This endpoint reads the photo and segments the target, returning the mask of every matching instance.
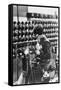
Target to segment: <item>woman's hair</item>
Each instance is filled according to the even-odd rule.
[[[41,35],[43,32],[43,27],[39,25],[38,25],[36,26],[35,26],[34,30],[34,34],[36,34]]]

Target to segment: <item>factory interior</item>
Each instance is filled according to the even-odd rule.
[[[45,7],[43,6],[39,7],[35,6],[19,5],[13,5],[13,35],[12,37],[13,41],[12,45],[13,43],[13,83],[17,81],[19,78],[22,72],[22,71],[26,71],[30,72],[30,71],[32,72],[28,75],[27,79],[27,83],[25,80],[24,82],[26,83],[20,83],[22,84],[43,83],[49,83],[49,81],[50,80],[50,82],[58,82],[59,64],[59,60],[58,45],[59,38],[58,37],[59,28],[58,23],[58,8]],[[34,27],[38,25],[41,25],[39,26],[43,27],[43,33],[49,40],[51,44],[51,45],[53,48],[52,53],[53,51],[54,56],[53,59],[54,57],[56,67],[55,74],[54,80],[55,79],[56,79],[55,81],[51,81],[50,78],[49,80],[45,79],[47,80],[43,82],[41,80],[41,72],[40,67],[38,71],[37,67],[38,69],[38,63],[37,61],[32,64],[31,64],[34,57],[34,52],[32,51],[36,49],[34,49],[37,41],[37,35],[35,35],[33,31],[34,31]],[[30,48],[29,51],[29,55],[24,55],[25,50],[27,49]],[[25,56],[27,61],[25,63],[25,58],[24,60]],[[34,69],[34,71],[32,67],[36,68]],[[29,68],[30,66],[30,70]],[[23,63],[25,64],[22,64]],[[31,77],[33,78],[30,78]]]

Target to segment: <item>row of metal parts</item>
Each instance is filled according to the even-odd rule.
[[[46,29],[51,28],[57,28],[58,27],[58,23],[56,22],[47,22],[49,23],[45,22],[38,21],[37,23],[37,21],[31,22],[32,21],[28,22],[15,22],[14,20],[13,25],[13,30],[17,30],[16,29],[20,30],[21,28],[21,30],[26,29],[24,30],[31,29],[32,29],[36,26],[34,25],[39,25],[44,28],[48,28]]]
[[[13,43],[18,42],[22,42],[22,43],[26,41],[32,41],[37,40],[37,36],[31,35],[32,34],[28,35],[20,35],[19,37],[17,36],[13,36]],[[52,42],[54,42],[58,40],[58,39],[57,35],[51,36],[52,35],[48,36],[48,39]],[[47,36],[47,35],[46,34],[46,36]]]
[[[27,41],[32,40],[36,40],[38,35],[37,33],[36,36],[33,32],[33,30],[25,30],[27,31],[23,30],[24,31],[19,30],[15,30],[14,32],[13,30],[13,42],[20,41],[25,41],[29,40]],[[45,30],[45,28],[43,33],[47,36],[47,38],[50,40],[57,39],[58,35],[58,30],[57,29],[53,30],[49,31],[51,30]]]

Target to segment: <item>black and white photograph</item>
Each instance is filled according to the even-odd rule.
[[[59,66],[60,62],[59,57],[59,51],[60,53],[59,45],[60,41],[59,43],[59,7],[49,6],[45,6],[29,5],[13,4],[12,7],[12,11],[9,12],[12,12],[12,18],[11,16],[12,22],[13,23],[9,23],[12,24],[11,35],[10,39],[12,40],[11,43],[12,43],[11,53],[12,60],[10,60],[12,67],[10,65],[9,69],[10,67],[12,71],[12,82],[14,86],[17,85],[25,85],[42,84],[59,83]]]

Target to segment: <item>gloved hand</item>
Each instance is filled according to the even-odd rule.
[[[24,52],[25,55],[29,54],[29,48],[27,47]]]
[[[45,78],[49,77],[49,74],[46,70],[43,75],[44,79]]]

